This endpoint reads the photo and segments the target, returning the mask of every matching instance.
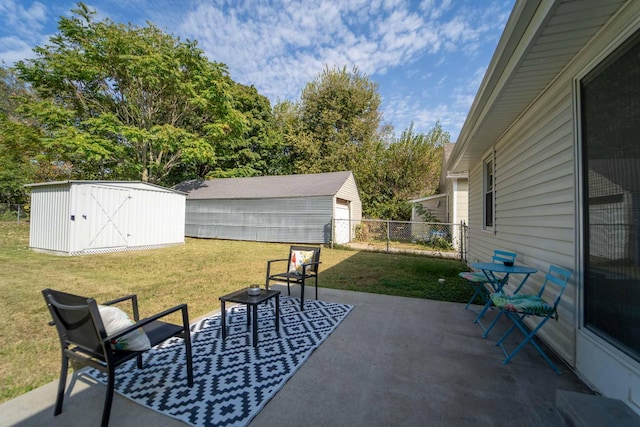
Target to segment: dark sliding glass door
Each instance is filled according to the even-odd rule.
[[[640,32],[633,36],[586,76],[580,83],[582,142],[583,199],[584,270],[584,326],[640,362]]]

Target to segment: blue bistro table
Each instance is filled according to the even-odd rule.
[[[483,262],[481,263],[472,263],[471,267],[477,270],[482,270],[487,277],[488,281],[495,292],[501,292],[503,287],[508,282],[510,275],[525,275],[522,279],[513,294],[515,294],[523,287],[530,275],[536,273],[538,270],[521,265],[506,266],[502,263]],[[491,307],[492,303],[490,297],[474,321],[474,323],[478,323],[486,334],[487,330],[482,324],[481,320],[488,309]]]

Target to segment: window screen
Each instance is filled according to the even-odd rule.
[[[581,107],[583,188],[585,273],[584,278],[584,325],[638,361],[640,358],[640,129],[640,33],[636,33],[629,41],[619,48],[580,82]]]

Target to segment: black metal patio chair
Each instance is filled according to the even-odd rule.
[[[108,426],[115,385],[115,369],[127,361],[137,357],[137,365],[140,370],[143,366],[142,354],[147,350],[128,350],[118,349],[118,340],[124,338],[126,343],[126,337],[141,333],[140,327],[148,338],[148,342],[144,348],[148,349],[172,337],[180,337],[184,339],[188,386],[193,386],[192,354],[187,304],[182,304],[147,318],[140,320],[136,295],[125,296],[103,304],[103,306],[110,306],[127,300],[131,300],[134,323],[111,335],[107,334],[99,306],[94,299],[45,288],[42,292],[53,319],[51,324],[56,326],[60,341],[62,357],[61,370],[54,415],[59,415],[62,411],[68,369],[69,359],[77,360],[82,364],[90,366],[108,374],[107,389],[101,423],[103,427]],[[182,326],[158,320],[177,311],[182,313]]]
[[[290,295],[290,283],[301,285],[301,311],[304,311],[304,298],[305,286],[307,279],[315,279],[315,298],[318,299],[318,272],[320,261],[320,247],[310,246],[290,246],[289,258],[271,260],[267,261],[266,284],[266,289],[269,289],[270,281],[287,282],[288,295]],[[272,264],[278,262],[287,262],[287,270],[284,272],[271,274]]]

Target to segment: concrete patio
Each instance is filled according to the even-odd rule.
[[[592,393],[561,361],[557,363],[564,374],[556,375],[531,346],[527,346],[507,365],[502,365],[503,353],[493,344],[510,323],[503,318],[488,338],[483,340],[480,327],[472,322],[476,314],[465,310],[462,304],[343,291],[319,288],[319,299],[355,305],[354,309],[339,326],[254,419],[249,425],[255,427],[319,425],[328,426],[508,426],[563,426],[556,407],[556,390],[565,390],[584,393]],[[57,384],[53,382],[0,405],[0,426],[84,426],[99,425],[105,388],[85,376],[79,376],[70,395],[65,400],[62,414],[54,418],[53,409]],[[141,426],[185,426],[181,421],[165,417],[115,394],[110,424],[118,427]],[[518,342],[520,335],[514,332],[508,347]],[[489,322],[496,313],[490,310],[484,318]],[[297,296],[300,287],[293,286],[292,295]],[[212,309],[218,306],[217,298],[212,299]],[[272,286],[285,292],[287,288]]]

